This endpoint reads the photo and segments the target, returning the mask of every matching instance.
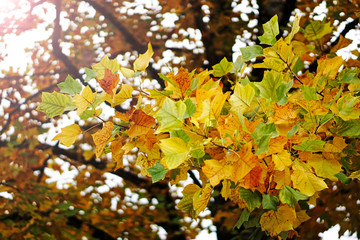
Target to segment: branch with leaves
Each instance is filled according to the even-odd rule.
[[[106,57],[86,71],[86,79],[95,78],[103,91],[94,91],[87,86],[83,86],[70,77],[58,85],[61,93],[44,93],[38,110],[43,112],[50,118],[62,114],[67,110],[76,110],[80,118],[86,122],[100,117],[103,101],[114,108],[130,98],[137,98],[137,105],[124,113],[117,113],[101,121],[102,128],[91,135],[94,145],[96,158],[102,159],[103,153],[111,153],[114,166],[113,172],[139,185],[145,185],[150,194],[156,194],[159,189],[169,190],[166,180],[175,185],[191,176],[195,183],[184,186],[182,198],[176,206],[196,218],[208,206],[211,196],[216,195],[216,200],[236,206],[238,221],[235,228],[260,226],[261,230],[272,237],[279,236],[284,238],[297,235],[296,227],[311,218],[305,213],[310,204],[315,205],[319,193],[328,187],[329,180],[347,182],[351,178],[359,178],[359,169],[352,169],[340,159],[358,157],[359,152],[354,150],[359,143],[360,129],[359,69],[347,67],[345,61],[339,56],[325,56],[319,59],[316,75],[301,73],[302,59],[309,54],[308,48],[302,48],[297,38],[306,38],[310,45],[316,45],[321,37],[332,31],[326,22],[311,22],[300,32],[300,18],[296,16],[290,34],[285,38],[277,38],[280,31],[276,15],[264,25],[264,34],[259,37],[260,43],[269,47],[249,46],[241,49],[242,55],[234,64],[225,58],[208,70],[196,72],[180,68],[176,74],[158,75],[165,81],[165,89],[160,90],[154,89],[144,90],[141,85],[137,95],[132,87],[122,82],[121,78],[137,78],[148,66],[153,53],[151,43],[145,53],[138,56],[132,68],[121,68],[117,62]],[[81,134],[90,134],[77,123],[64,128],[53,138],[66,146],[71,146]],[[261,82],[250,82],[247,77],[241,77],[247,62],[257,57],[262,57],[264,62],[254,64],[253,68],[267,68]],[[152,178],[153,185],[146,179],[123,170],[123,159],[135,149],[136,163],[142,176]],[[231,91],[225,91],[220,79],[230,74],[236,76]],[[168,191],[164,196],[169,204],[168,212],[176,217],[176,212],[171,195]],[[164,226],[170,232],[179,228],[179,224]],[[320,46],[311,54],[324,54]],[[252,218],[256,218],[255,226],[250,224]],[[197,170],[199,179],[192,172]]]

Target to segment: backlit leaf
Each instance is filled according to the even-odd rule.
[[[260,41],[261,44],[274,45],[276,42],[276,37],[279,33],[278,16],[276,15],[274,15],[269,21],[264,24],[263,25],[264,34],[262,36],[258,37]]]
[[[51,93],[45,92],[42,93],[41,102],[39,106],[38,106],[36,110],[44,112],[48,118],[52,118],[63,113],[69,105],[71,105],[72,100],[70,96],[56,92]]]
[[[170,137],[172,138],[162,139],[160,142],[160,147],[166,158],[166,162],[167,166],[170,170],[175,168],[182,164],[188,157],[188,154],[190,150],[186,143],[181,139],[176,137]]]
[[[148,66],[151,58],[153,54],[153,50],[151,45],[152,44],[148,43],[148,47],[147,51],[143,54],[139,54],[139,57],[135,60],[133,65],[134,67],[134,71],[145,71],[145,70]]]
[[[58,134],[51,140],[56,141],[54,140],[59,140],[61,144],[65,145],[66,147],[70,147],[76,140],[78,137],[82,132],[82,131],[79,126],[80,125],[75,124],[71,124],[73,125],[70,125],[61,129],[61,133]]]
[[[82,88],[82,86],[79,82],[75,80],[69,75],[68,75],[64,82],[59,83],[58,86],[60,88],[60,92],[65,93],[72,95],[74,95],[81,92]]]
[[[104,78],[105,74],[105,69],[107,69],[114,73],[119,70],[119,65],[116,60],[116,59],[111,60],[105,55],[101,60],[100,62],[92,66],[92,68],[96,73],[96,78],[100,80]]]
[[[148,115],[140,109],[136,109],[132,114],[131,119],[134,123],[135,124],[131,126],[127,133],[130,138],[134,138],[141,135],[146,135],[151,129],[155,124],[155,119],[152,117]]]
[[[181,101],[174,102],[174,101],[168,98],[167,97],[164,101],[162,106],[159,111],[155,115],[160,125],[157,130],[157,132],[166,132],[179,129],[182,128],[182,124],[184,119],[184,117],[186,110],[186,104],[185,104]]]
[[[226,58],[224,57],[220,62],[220,63],[214,65],[213,68],[213,75],[216,77],[221,77],[225,75],[232,70],[233,66],[232,62],[228,62]]]
[[[93,103],[95,99],[96,93],[93,93],[89,86],[88,86],[84,88],[81,94],[78,94],[75,96],[74,103],[76,106],[78,115],[80,115]]]
[[[119,74],[112,73],[109,69],[105,68],[105,73],[103,78],[97,80],[104,91],[111,96],[113,96],[116,89],[116,87],[120,80],[119,75]]]
[[[242,48],[240,48],[241,54],[243,61],[248,61],[258,56],[261,56],[263,54],[263,50],[261,46],[257,45],[252,45],[254,46],[249,46]]]
[[[168,171],[168,169],[165,169],[163,165],[158,162],[157,162],[155,166],[148,168],[147,170],[150,174],[152,177],[152,182],[154,183],[164,179],[166,174]]]
[[[103,128],[99,131],[91,135],[95,144],[96,150],[96,156],[98,159],[101,155],[111,136],[112,136],[112,132],[114,125],[112,122],[108,121],[103,124]]]

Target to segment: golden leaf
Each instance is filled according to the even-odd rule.
[[[112,122],[108,121],[103,124],[103,128],[99,131],[91,135],[95,144],[96,150],[96,156],[98,159],[101,155],[103,151],[111,136],[111,135],[114,125]]]
[[[147,51],[143,54],[140,54],[138,58],[135,60],[133,65],[134,67],[134,71],[139,71],[137,70],[143,71],[148,67],[150,60],[153,54],[153,50],[151,45],[152,44],[148,43],[148,47]]]
[[[77,114],[80,115],[94,102],[95,96],[96,94],[92,92],[91,88],[88,86],[86,86],[83,90],[80,96],[78,93],[75,97],[74,102],[74,103],[77,107]]]
[[[294,209],[291,208],[287,205],[283,205],[279,207],[277,211],[275,211],[271,210],[264,213],[261,217],[260,221],[261,227],[263,231],[267,231],[270,235],[271,236],[275,236],[279,234],[284,231],[288,231],[293,229],[294,227],[294,223],[296,219],[296,215]]]
[[[61,129],[62,131],[62,132],[58,134],[52,139],[53,141],[58,140],[60,140],[60,143],[66,146],[66,147],[70,147],[76,140],[78,137],[82,132],[80,128],[77,124],[73,124],[71,125],[70,125]]]

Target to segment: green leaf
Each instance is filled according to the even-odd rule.
[[[164,179],[166,174],[168,171],[168,169],[164,169],[164,166],[158,162],[157,162],[155,166],[148,168],[147,170],[152,177],[152,182],[154,183]]]
[[[304,151],[309,151],[314,152],[323,151],[323,147],[325,143],[324,141],[320,140],[306,140],[306,141],[298,145],[294,145],[292,149]]]
[[[72,100],[70,96],[56,92],[51,93],[45,92],[42,93],[41,102],[39,106],[38,106],[36,110],[44,112],[48,118],[52,118],[63,113],[66,109],[68,106],[72,105]]]
[[[281,83],[280,85],[276,90],[276,96],[279,101],[278,100],[277,104],[280,105],[286,104],[287,100],[287,95],[288,91],[292,88],[293,84],[293,80],[289,81],[291,82],[285,83]]]
[[[254,46],[248,46],[240,49],[242,56],[243,61],[248,61],[259,56],[263,55],[263,48],[261,46],[257,45],[252,45]]]
[[[242,70],[242,69],[245,64],[243,60],[241,55],[239,55],[236,60],[233,64],[233,68],[230,72],[235,74]]]
[[[246,189],[241,187],[238,189],[239,195],[239,197],[244,200],[247,204],[248,207],[251,213],[254,209],[261,206],[261,195],[260,193],[256,191],[254,192],[249,189]]]
[[[276,42],[276,37],[279,33],[278,16],[276,15],[274,15],[269,21],[264,24],[263,23],[264,34],[261,36],[259,38],[261,44],[274,45]]]
[[[279,193],[279,198],[281,202],[286,204],[290,206],[292,208],[294,208],[298,201],[301,200],[307,200],[308,198],[308,196],[288,186],[285,186]]]
[[[162,106],[159,111],[155,115],[160,125],[157,130],[156,133],[162,132],[166,132],[174,130],[180,129],[184,126],[183,125],[184,116],[186,112],[186,104],[181,101],[174,102],[174,101],[168,98],[167,97],[164,101]]]
[[[76,94],[81,92],[82,88],[82,86],[79,82],[75,80],[69,75],[68,75],[64,82],[62,82],[56,85],[60,88],[60,92],[62,93],[66,93],[72,95],[76,95]]]
[[[360,138],[360,120],[358,119],[354,120],[351,120],[347,121],[339,120],[337,125],[336,128],[332,129],[332,132],[339,135],[344,136],[352,137],[356,138]]]
[[[318,100],[318,97],[316,88],[309,87],[305,85],[301,86],[300,88],[303,92],[303,93],[305,100],[309,101],[312,100]]]
[[[292,136],[297,133],[297,132],[299,129],[300,125],[298,124],[294,126],[293,127],[288,133],[287,136],[290,140],[291,136]]]
[[[360,84],[360,79],[358,78],[359,74],[359,68],[353,68],[355,69],[348,68],[344,68],[340,73],[338,77],[340,83],[356,84]]]
[[[82,120],[86,120],[91,117],[94,116],[94,115],[96,111],[95,109],[88,109],[90,110],[86,110],[80,115],[80,119]]]
[[[247,208],[244,208],[240,216],[240,217],[234,226],[234,228],[236,228],[240,229],[240,228],[243,224],[245,222],[249,220],[250,213]]]
[[[232,62],[228,62],[226,58],[224,57],[219,63],[213,66],[213,75],[216,77],[221,77],[225,75],[232,70],[233,66]]]
[[[186,143],[188,143],[190,141],[190,137],[186,134],[184,130],[174,130],[176,131],[171,131],[170,133],[170,137],[176,137],[180,138]]]
[[[360,102],[359,97],[354,97],[349,94],[346,94],[346,95],[342,97],[334,104],[330,107],[331,111],[336,115],[340,117],[344,120],[357,119],[359,119],[360,113],[360,111],[356,109],[355,111],[354,106]]]
[[[158,73],[159,77],[164,80],[164,81],[169,83],[175,87],[177,88],[178,86],[168,78],[168,77],[161,73]]]
[[[192,116],[196,113],[196,106],[192,101],[190,98],[187,98],[184,102],[186,106],[186,111],[183,117],[186,118],[188,118]]]
[[[252,135],[252,139],[253,138],[255,143],[259,146],[259,148],[256,153],[256,155],[263,154],[261,153],[265,153],[268,151],[270,138],[272,138],[278,136],[278,132],[276,131],[276,127],[275,123],[265,123],[261,122],[256,128]]]
[[[262,204],[264,209],[268,209],[272,210],[277,211],[277,206],[279,201],[277,197],[275,196],[273,196],[267,195],[266,194],[261,196],[263,197],[262,200]]]
[[[277,90],[282,84],[282,74],[278,72],[272,70],[270,71],[265,71],[264,77],[261,83],[255,83],[255,85],[259,88],[260,92],[260,96],[264,98],[269,102],[273,103],[277,103],[280,99],[277,98]]]
[[[345,184],[349,184],[351,182],[351,178],[347,178],[347,177],[344,173],[340,172],[334,175],[341,181],[341,182]]]
[[[146,90],[146,92],[150,93],[150,98],[161,98],[170,96],[170,95],[174,92],[170,90],[166,90],[160,91],[156,89],[148,89],[150,90]]]
[[[85,73],[86,77],[85,78],[85,82],[89,82],[91,79],[95,79],[97,75],[97,74],[94,70],[87,68],[85,68]]]
[[[197,158],[198,159],[203,157],[204,155],[205,157],[205,153],[203,149],[204,148],[194,148],[196,149],[192,149],[190,152],[190,154],[193,158]]]
[[[111,60],[105,55],[99,63],[93,65],[92,68],[96,73],[98,79],[103,79],[105,75],[105,68],[110,70],[113,74],[114,73],[119,69],[119,65],[116,59]]]

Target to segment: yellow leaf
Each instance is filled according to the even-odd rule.
[[[167,166],[170,170],[175,168],[182,164],[187,158],[190,150],[189,148],[183,140],[177,137],[173,137],[169,138],[160,140],[160,147],[162,151],[165,155],[166,160],[166,164]]]
[[[95,144],[96,150],[96,156],[98,159],[101,155],[103,151],[111,136],[111,135],[114,125],[113,123],[108,121],[103,124],[103,128],[99,131],[91,135]]]
[[[200,187],[195,184],[188,184],[184,189],[182,192],[183,196],[183,197],[179,202],[177,205],[178,208],[184,211],[190,212],[190,216],[191,214],[194,218],[196,214],[193,207],[193,200],[194,194],[201,191]]]
[[[220,161],[216,160],[207,160],[203,163],[206,164],[202,167],[202,171],[209,180],[211,185],[214,186],[216,186],[222,180],[228,178],[230,174],[229,173],[231,166],[229,165],[223,165]]]
[[[311,196],[317,192],[327,188],[327,186],[325,182],[320,178],[316,176],[312,173],[310,169],[303,164],[298,163],[294,165],[293,169],[294,169],[293,173],[291,174],[291,178],[293,182],[293,187],[297,189],[301,192],[309,196]]]
[[[300,24],[301,15],[300,17],[297,13],[295,16],[295,18],[293,22],[292,29],[290,33],[286,38],[285,40],[287,44],[291,44],[290,43],[292,40],[294,36],[300,29],[299,22]]]
[[[310,217],[306,214],[306,210],[301,210],[297,212],[296,213],[296,218],[293,225],[294,229],[298,227],[302,223],[310,219]]]
[[[228,198],[229,198],[231,194],[231,185],[230,180],[224,180],[222,183],[221,194],[222,196],[225,200],[226,202]]]
[[[93,65],[92,68],[97,74],[97,76],[96,74],[97,79],[102,79],[105,75],[105,69],[107,69],[114,73],[119,69],[119,65],[116,60],[116,59],[111,60],[107,57],[109,56],[104,56],[99,63]]]
[[[214,119],[218,119],[218,117],[219,117],[224,104],[230,93],[231,92],[227,92],[224,94],[218,94],[216,95],[211,103],[211,117]]]
[[[193,197],[193,205],[194,209],[196,212],[196,218],[200,212],[204,211],[209,201],[213,190],[209,183],[205,185],[201,191],[201,195],[200,196],[200,191],[195,193]]]
[[[151,45],[152,44],[148,43],[148,49],[144,54],[140,54],[138,58],[135,61],[133,65],[134,65],[134,71],[139,71],[137,70],[143,71],[148,67],[150,60],[153,54],[153,50]]]
[[[282,232],[292,230],[294,227],[294,223],[296,219],[295,211],[287,205],[283,205],[279,207],[277,211],[275,211],[271,210],[264,213],[261,217],[260,221],[261,227],[263,231],[267,231],[270,235],[271,236],[276,236]]]
[[[345,142],[345,141],[346,140],[341,137],[335,136],[333,140],[332,144],[328,143],[325,144],[324,151],[327,152],[341,153],[343,150],[347,145]]]
[[[104,100],[110,103],[112,107],[119,105],[128,99],[133,97],[132,96],[133,89],[130,85],[126,84],[122,84],[121,87],[120,91],[111,98],[111,96],[110,95],[106,95],[104,96]]]
[[[288,168],[285,168],[284,171],[274,171],[273,176],[273,181],[276,182],[276,186],[275,189],[281,189],[285,187],[283,186],[290,186],[291,182],[291,178],[290,171]]]
[[[273,169],[281,171],[285,169],[287,167],[291,166],[293,162],[292,161],[290,156],[291,156],[289,152],[285,150],[277,154],[273,154],[272,157],[272,159],[275,165],[275,168]]]
[[[229,101],[231,104],[231,110],[235,113],[240,115],[250,107],[252,101],[255,96],[255,92],[254,88],[249,85],[251,84],[248,84],[244,86],[237,83],[235,86],[234,92],[231,96]]]
[[[309,165],[313,167],[317,175],[321,177],[327,178],[333,181],[337,181],[338,180],[336,176],[334,175],[342,171],[342,166],[337,159],[336,159],[329,154],[319,155],[321,154],[312,154],[312,157],[307,161]],[[325,156],[329,156],[326,159]]]
[[[124,77],[129,78],[133,77],[134,73],[135,72],[131,69],[122,67],[121,66],[120,71],[124,76]]]
[[[60,143],[66,146],[67,147],[71,146],[82,132],[80,128],[77,124],[73,124],[63,128],[62,127],[62,132],[58,134],[52,139],[53,141],[58,140],[60,140]]]
[[[80,96],[78,93],[75,97],[74,102],[75,106],[76,104],[77,110],[77,114],[80,115],[94,102],[95,96],[96,94],[92,92],[92,91],[88,85],[87,87],[85,87]]]
[[[322,76],[326,76],[331,79],[335,79],[336,75],[337,75],[338,71],[342,64],[344,60],[339,56],[337,56],[333,58],[326,58],[324,57],[319,59],[318,61],[317,76],[315,77]]]

